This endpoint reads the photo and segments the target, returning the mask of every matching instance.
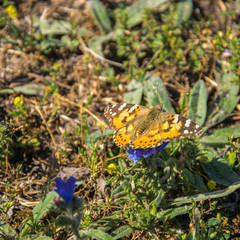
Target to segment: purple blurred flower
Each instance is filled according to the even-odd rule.
[[[68,204],[72,202],[72,200],[75,188],[78,186],[75,184],[76,180],[75,178],[71,176],[67,181],[62,180],[64,179],[58,178],[56,180],[56,189],[54,189],[66,203],[67,207],[68,205]]]
[[[127,151],[127,153],[129,157],[128,157],[129,159],[134,161],[134,164],[136,164],[139,158],[142,156],[145,158],[147,158],[154,154],[158,153],[161,150],[166,147],[166,145],[170,142],[163,142],[163,144],[157,147],[142,149],[144,148],[136,148],[138,149],[129,148]]]
[[[232,54],[230,49],[225,49],[223,53],[222,54],[222,58],[229,58],[233,55]]]

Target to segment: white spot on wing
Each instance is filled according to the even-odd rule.
[[[184,134],[188,134],[189,132],[190,131],[186,130],[185,129]]]
[[[122,109],[128,104],[126,103],[125,103],[121,105],[118,110],[120,111],[124,110]]]
[[[131,113],[136,109],[136,105],[134,105],[134,107],[133,105],[129,111],[129,113]]]
[[[178,121],[178,116],[180,115],[175,115],[174,121],[172,122],[177,123]]]
[[[185,124],[185,127],[189,127],[191,122],[191,121],[192,120],[188,119]]]
[[[116,112],[112,113],[112,116],[115,116],[116,114]]]

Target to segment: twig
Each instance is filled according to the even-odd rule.
[[[102,124],[105,128],[108,128],[108,125],[101,119],[94,114],[89,110],[86,108],[82,106],[78,103],[76,103],[59,95],[58,94],[56,95],[57,94],[53,95],[56,97],[54,98],[59,98],[61,102],[62,101],[63,101],[77,107],[81,109],[90,115],[96,120]],[[81,110],[80,111],[81,113]]]
[[[79,35],[78,38],[78,39],[83,49],[83,52],[87,52],[89,53],[96,58],[102,61],[114,66],[119,67],[121,68],[123,65],[123,64],[113,61],[107,59],[94,52],[94,51],[87,47],[83,40]]]

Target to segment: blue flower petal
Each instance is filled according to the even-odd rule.
[[[142,156],[145,158],[147,158],[157,153],[161,150],[166,147],[166,145],[170,142],[162,142],[164,143],[156,148],[155,147],[153,148],[145,148],[147,149],[139,148],[136,149],[130,148],[127,150],[127,153],[129,157],[128,157],[129,159],[134,161],[134,164],[136,164],[139,158]]]
[[[72,202],[72,198],[73,198],[74,191],[77,186],[75,183],[77,178],[71,177],[66,181],[62,180],[64,179],[58,178],[56,180],[56,189],[54,189],[66,203],[67,205]]]

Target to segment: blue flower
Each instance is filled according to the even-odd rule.
[[[67,181],[62,180],[64,179],[58,178],[56,180],[56,189],[54,189],[66,203],[67,205],[72,202],[72,198],[73,198],[74,191],[77,186],[75,183],[77,179],[71,176]]]
[[[129,148],[127,151],[128,156],[129,154],[129,159],[134,161],[134,164],[136,164],[139,158],[142,156],[145,158],[147,158],[154,154],[158,153],[161,150],[166,147],[166,145],[170,142],[163,142],[163,144],[157,147],[142,149],[144,148],[136,148],[138,149]]]

